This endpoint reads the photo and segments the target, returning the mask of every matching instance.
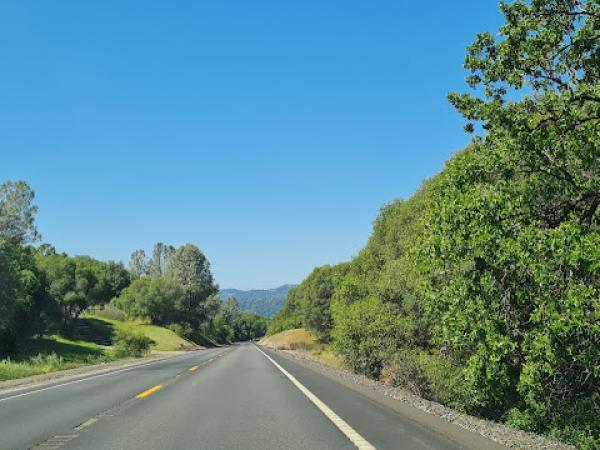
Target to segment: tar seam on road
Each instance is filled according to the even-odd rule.
[[[269,356],[259,348],[255,346],[261,353],[293,383],[323,414],[360,450],[375,450],[375,447],[365,439],[345,421],[341,418],[315,395],[309,390],[292,375],[288,372]]]

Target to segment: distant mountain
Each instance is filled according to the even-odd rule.
[[[277,288],[262,290],[250,290],[224,289],[220,290],[220,295],[223,300],[231,296],[235,296],[239,302],[241,311],[250,311],[266,317],[271,317],[279,311],[283,307],[288,291],[298,285],[287,284]]]

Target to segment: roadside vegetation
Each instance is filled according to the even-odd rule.
[[[197,347],[196,344],[179,336],[170,329],[154,325],[147,324],[139,321],[123,320],[107,319],[96,313],[97,314],[85,314],[83,318],[92,320],[91,326],[96,332],[104,334],[108,340],[113,341],[116,333],[119,332],[138,334],[142,334],[151,340],[151,348],[155,351],[166,351],[189,350]]]
[[[0,362],[0,381],[20,378],[80,367],[84,365],[97,364],[112,361],[113,357],[103,346],[90,342],[74,339],[69,339],[56,335],[27,340],[23,343],[19,353],[12,356],[3,358]]]
[[[311,350],[320,344],[319,343],[318,339],[312,331],[301,328],[287,330],[274,334],[266,336],[260,340],[260,344],[269,346],[276,349],[285,350]]]
[[[239,303],[235,297],[230,297],[223,301],[220,297],[218,287],[213,279],[208,260],[199,249],[191,244],[187,244],[177,249],[161,243],[156,243],[151,258],[147,258],[143,250],[133,251],[130,264],[131,284],[112,300],[110,307],[122,312],[129,319],[146,321],[154,325],[168,328],[181,337],[197,343],[207,345],[253,339],[263,336],[266,331],[267,320],[253,313],[240,311]]]
[[[26,182],[7,182],[0,184],[0,381],[128,357],[141,357],[152,351],[171,351],[195,348],[199,345],[218,345],[240,340],[257,339],[265,334],[268,320],[252,313],[241,312],[234,297],[221,301],[206,256],[195,246],[189,243],[179,248],[157,243],[149,259],[142,250],[134,251],[127,269],[121,262],[103,262],[87,256],[72,256],[59,252],[50,244],[31,245],[40,238],[33,220],[37,209],[33,202],[34,194]]]
[[[20,343],[18,351],[0,361],[0,381],[70,369],[92,364],[98,364],[124,358],[138,357],[153,353],[187,350],[197,348],[196,344],[182,338],[169,329],[136,321],[109,319],[102,317],[102,310],[94,314],[83,313],[78,330],[71,330],[69,338],[60,334],[32,337]],[[110,315],[115,315],[112,310]]]
[[[269,334],[304,327],[312,331],[321,343],[330,345],[352,370],[394,385],[401,385],[422,396],[478,416],[504,422],[515,427],[553,436],[587,449],[600,448],[600,213],[600,92],[599,75],[600,9],[597,1],[532,1],[501,3],[506,22],[496,35],[482,32],[469,48],[465,62],[471,94],[450,94],[449,100],[467,120],[466,131],[474,134],[471,144],[448,161],[443,171],[424,183],[410,199],[394,201],[382,208],[367,244],[351,262],[317,268],[286,298],[286,304],[269,325]]]
[[[319,341],[317,337],[311,330],[300,328],[282,331],[278,333],[266,336],[259,341],[260,344],[278,350],[287,350],[298,351],[325,364],[336,367],[344,367],[343,359],[335,352],[331,348],[328,344]]]

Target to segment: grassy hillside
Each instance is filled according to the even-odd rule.
[[[19,354],[10,359],[0,360],[0,381],[19,378],[80,367],[81,366],[111,361],[117,359],[111,354],[109,345],[102,345],[97,342],[110,344],[116,330],[124,329],[141,333],[153,340],[152,352],[173,351],[195,348],[195,344],[181,338],[168,329],[157,326],[104,318],[92,315],[88,315],[80,320],[82,326],[77,328],[73,335],[69,337],[54,335],[30,339],[21,348]]]
[[[154,325],[149,325],[132,321],[124,321],[113,319],[109,319],[94,315],[86,315],[85,319],[89,320],[91,324],[98,333],[104,334],[107,338],[111,339],[114,332],[118,329],[123,329],[141,333],[147,336],[155,342],[152,347],[153,351],[169,351],[184,350],[194,348],[194,344],[180,337],[169,329]]]

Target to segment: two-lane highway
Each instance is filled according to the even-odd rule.
[[[302,365],[250,344],[194,352],[180,357],[101,375],[0,395],[0,449],[42,448],[47,449],[280,449],[451,449],[464,448],[464,442],[460,443],[446,435],[434,432],[404,417],[396,411]],[[475,448],[498,449],[497,445],[478,436]]]

